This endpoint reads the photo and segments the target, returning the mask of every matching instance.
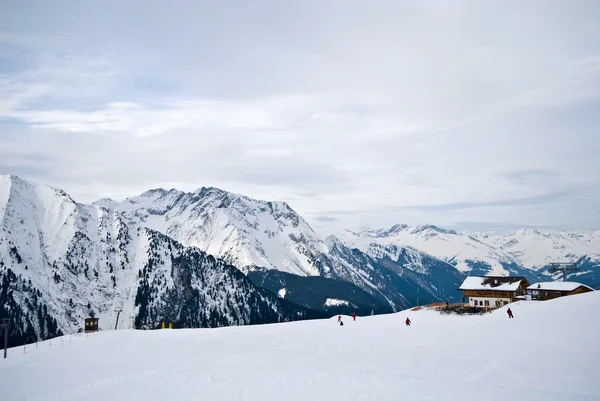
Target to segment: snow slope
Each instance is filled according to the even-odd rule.
[[[485,316],[445,316],[429,310],[407,311],[397,314],[360,318],[355,322],[346,317],[343,328],[336,324],[335,319],[256,326],[205,329],[105,332],[71,339],[65,337],[62,346],[57,339],[39,346],[29,345],[24,355],[21,347],[10,350],[8,359],[0,361],[0,387],[7,400],[170,400],[315,400],[419,400],[504,401],[508,400],[579,401],[600,399],[600,382],[596,379],[600,364],[600,322],[595,318],[600,304],[600,291],[543,302],[523,302],[510,304],[516,319],[508,319],[504,308]],[[409,315],[413,325],[407,328],[403,321]]]

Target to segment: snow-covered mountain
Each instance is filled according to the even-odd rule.
[[[145,325],[155,327],[162,321],[168,321],[179,327],[203,327],[273,322],[307,316],[307,311],[278,298],[269,292],[253,285],[238,269],[196,248],[186,247],[166,236],[150,229],[134,225],[114,210],[104,206],[79,204],[63,191],[32,184],[13,176],[0,176],[0,317],[10,317],[12,325],[11,341],[51,337],[62,332],[73,332],[82,326],[83,319],[92,315],[100,318],[100,328],[124,328]]]
[[[346,230],[337,235],[347,246],[356,247],[374,257],[390,256],[394,260],[397,247],[410,247],[434,256],[455,266],[459,270],[466,273],[495,275],[522,274],[534,279],[545,274],[551,262],[579,262],[578,280],[594,286],[599,286],[597,270],[600,266],[600,232],[542,232],[531,229],[522,229],[507,235],[491,235],[479,233],[464,234],[430,225],[413,226],[403,225],[395,225],[388,229],[368,230]],[[557,278],[561,275],[557,273],[553,277]]]
[[[501,235],[473,234],[472,237],[503,252],[522,266],[534,270],[539,270],[554,262],[562,262],[577,261],[585,256],[595,260],[600,260],[600,231],[584,232],[569,231],[549,232],[542,232],[532,229],[526,228],[507,235]]]
[[[462,277],[453,267],[428,255],[420,255],[413,258],[413,263],[403,266],[398,265],[386,266],[378,260],[346,246],[335,237],[321,240],[304,219],[284,202],[270,202],[253,199],[214,188],[202,188],[192,193],[171,190],[157,189],[147,191],[140,196],[126,200],[115,206],[115,210],[134,223],[157,230],[187,245],[197,247],[230,263],[247,273],[256,266],[304,276],[318,276],[351,282],[396,309],[412,305],[416,299],[416,288],[421,285],[434,284],[428,293],[431,300],[452,299]],[[413,248],[410,253],[415,256],[421,252]]]
[[[253,266],[260,266],[300,275],[321,275],[327,272],[318,268],[314,262],[315,256],[327,250],[324,244],[305,221],[284,202],[271,202],[261,201],[213,188],[202,188],[192,193],[170,190],[158,189],[150,190],[137,197],[129,199],[115,206],[115,210],[136,223],[159,231],[189,246],[195,246],[208,253],[223,259],[243,270]]]
[[[48,336],[80,327],[82,319],[94,313],[105,328],[153,325],[164,319],[172,320],[176,325],[189,326],[242,324],[277,321],[291,314],[310,314],[306,309],[293,305],[275,294],[283,290],[300,295],[302,305],[315,305],[307,289],[309,281],[284,278],[286,283],[298,283],[299,288],[277,288],[283,279],[266,277],[265,271],[275,270],[304,277],[316,276],[346,282],[359,288],[387,309],[398,310],[420,303],[461,299],[457,289],[466,274],[522,274],[533,280],[545,275],[548,261],[580,260],[578,281],[598,288],[599,244],[600,233],[542,233],[531,230],[521,230],[508,236],[468,235],[432,226],[397,225],[385,230],[347,230],[336,236],[321,238],[287,203],[261,201],[213,188],[201,188],[194,192],[154,189],[122,202],[104,199],[89,205],[77,203],[64,191],[33,184],[13,176],[0,176],[0,306],[0,311],[17,320],[21,337]],[[319,280],[318,296],[343,304],[350,301],[328,294],[331,282]],[[241,273],[253,273],[254,282],[269,282],[269,292],[255,286]]]
[[[371,255],[380,257],[386,255],[393,257],[395,253],[395,248],[407,246],[427,253],[452,264],[462,272],[470,272],[480,263],[489,265],[489,272],[495,274],[506,273],[505,265],[511,263],[511,259],[504,253],[499,251],[492,246],[482,242],[470,236],[460,234],[455,231],[442,229],[431,225],[410,226],[397,224],[388,229],[366,230],[359,231],[345,230],[338,235],[346,245],[360,249]]]

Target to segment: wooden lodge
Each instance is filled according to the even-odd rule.
[[[527,291],[532,300],[548,300],[560,297],[584,293],[594,291],[591,287],[577,282],[539,282],[527,287]]]
[[[525,296],[529,283],[525,277],[517,276],[468,276],[458,289],[463,291],[463,302],[468,302],[470,307],[493,308],[500,307],[514,301],[519,298]]]
[[[85,321],[85,331],[86,333],[99,331],[98,330],[98,323],[99,319],[97,318],[86,318]]]

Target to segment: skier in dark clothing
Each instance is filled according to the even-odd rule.
[[[357,314],[354,312],[352,316],[354,321],[356,320]]]
[[[343,326],[343,321],[340,321],[340,326]]]
[[[507,310],[508,317],[510,318],[514,318],[512,310],[509,307]]]
[[[411,324],[411,322],[409,318],[407,317],[406,321],[405,322],[407,326],[410,326]]]

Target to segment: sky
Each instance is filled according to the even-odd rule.
[[[107,197],[122,200],[158,186],[191,191],[203,186],[212,186],[262,199],[286,201],[316,228],[424,223],[475,230],[521,226],[600,229],[600,3],[596,1],[399,1],[169,1],[4,1],[0,6],[0,174],[14,174],[28,180],[61,188],[81,203]]]

